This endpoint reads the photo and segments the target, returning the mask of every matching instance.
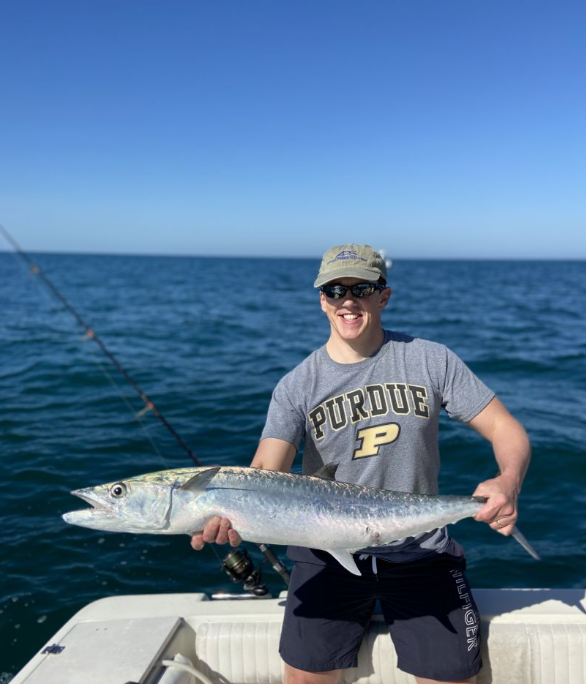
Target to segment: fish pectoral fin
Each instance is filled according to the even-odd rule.
[[[341,550],[326,550],[331,555],[347,570],[351,573],[355,575],[361,576],[361,573],[357,566],[353,557],[349,551]]]
[[[311,476],[323,479],[335,481],[335,475],[338,467],[338,463],[331,463],[323,466]]]
[[[221,466],[212,467],[202,472],[198,473],[179,487],[180,490],[202,491],[207,487],[214,477],[220,470]]]

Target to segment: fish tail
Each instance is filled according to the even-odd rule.
[[[536,560],[542,560],[538,554],[522,533],[519,530],[516,526],[513,529],[512,534],[513,538]]]

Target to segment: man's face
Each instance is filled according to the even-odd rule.
[[[334,334],[347,341],[357,340],[372,333],[381,328],[381,313],[387,304],[391,295],[390,287],[381,291],[377,290],[368,297],[357,298],[352,295],[351,291],[347,291],[345,296],[339,299],[328,298],[324,293],[320,292],[321,307],[327,316]],[[366,281],[356,278],[340,278],[328,283],[328,285],[339,284],[349,286]]]

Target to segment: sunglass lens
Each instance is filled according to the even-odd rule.
[[[333,299],[340,299],[346,296],[346,292],[350,291],[355,298],[362,298],[370,296],[377,287],[375,284],[369,283],[360,283],[351,287],[347,287],[342,285],[326,285],[322,287],[322,290],[327,297]]]
[[[344,297],[347,291],[346,287],[339,285],[331,285],[329,286],[327,285],[322,287],[323,291],[328,298],[337,299]]]
[[[353,295],[358,298],[369,297],[374,291],[374,285],[367,283],[361,283],[352,287],[351,290]]]

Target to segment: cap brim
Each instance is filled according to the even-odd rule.
[[[330,272],[322,274],[319,274],[314,284],[314,288],[320,287],[328,283],[341,278],[359,278],[369,282],[377,282],[381,276],[381,271],[362,268],[347,268],[341,270],[338,272]]]

